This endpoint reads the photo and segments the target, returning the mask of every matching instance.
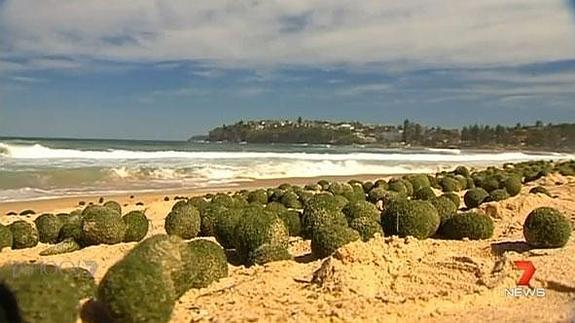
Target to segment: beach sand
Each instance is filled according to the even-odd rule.
[[[419,241],[411,238],[378,237],[366,243],[356,242],[343,247],[332,256],[323,260],[315,260],[309,257],[310,250],[309,241],[292,239],[290,249],[296,261],[284,261],[248,268],[230,265],[230,276],[206,288],[188,291],[177,303],[172,316],[173,322],[326,322],[487,322],[570,322],[575,314],[575,236],[562,249],[531,250],[523,243],[522,226],[524,219],[532,209],[541,206],[557,207],[575,222],[575,178],[551,175],[523,187],[520,195],[501,202],[483,204],[481,208],[488,211],[494,218],[496,228],[493,238],[485,241],[452,241],[433,239]],[[100,280],[108,268],[133,247],[135,243],[92,246],[76,252],[61,255],[42,257],[38,254],[48,245],[41,244],[35,248],[20,250],[5,250],[0,253],[0,265],[19,261],[50,263],[65,266],[79,266],[94,270],[96,279]],[[177,195],[188,196],[205,192],[187,191],[136,195],[133,199],[129,195],[105,197],[119,201],[126,211],[144,208],[153,225],[148,235],[164,233],[163,221],[174,202],[172,198]],[[0,204],[0,213],[33,209],[39,214],[46,212],[67,212],[77,208],[80,200],[97,203],[98,197],[85,197]],[[537,269],[531,286],[545,288],[546,295],[542,298],[528,297],[519,298],[506,296],[505,289],[514,287],[521,273],[511,265],[514,260],[531,260]],[[219,189],[223,191],[275,186],[284,182],[302,184],[316,181],[314,178],[258,181]],[[528,193],[529,188],[537,185],[544,185],[556,198]],[[6,224],[17,219],[34,220],[34,216],[0,216],[0,222]],[[352,178],[373,179],[379,177],[371,175]],[[164,202],[164,196],[170,196],[170,201]],[[136,202],[143,202],[144,206],[136,206]]]

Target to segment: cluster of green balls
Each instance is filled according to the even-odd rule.
[[[121,207],[116,201],[109,201],[101,205],[90,205],[83,209],[71,213],[49,214],[43,214],[37,217],[33,223],[22,220],[18,220],[7,226],[0,225],[0,251],[4,248],[21,249],[35,247],[39,242],[53,245],[40,254],[45,255],[50,255],[74,251],[87,246],[101,244],[114,244],[122,242],[136,242],[141,240],[147,235],[149,228],[149,222],[143,211],[133,211],[121,216]]]

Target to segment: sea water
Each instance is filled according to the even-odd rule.
[[[478,167],[530,160],[558,160],[575,158],[573,154],[508,151],[469,151],[453,149],[388,149],[353,146],[305,145],[264,145],[212,143],[173,141],[155,141],[5,138],[0,138],[0,202],[82,195],[203,188],[231,185],[261,179],[369,174],[382,175],[433,172],[450,169],[461,164]]]

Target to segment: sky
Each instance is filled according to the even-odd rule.
[[[200,1],[178,0],[0,0],[0,136],[150,139],[177,140],[204,133],[215,126],[240,120],[288,118],[354,120],[369,123],[400,124],[405,118],[432,126],[455,127],[473,123],[498,124],[532,123],[538,120],[555,123],[575,122],[575,0],[401,0],[289,0],[220,0]]]

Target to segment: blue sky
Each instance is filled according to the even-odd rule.
[[[454,127],[477,122],[486,123],[575,122],[575,18],[572,1],[542,0],[408,0],[340,1],[326,0],[256,1],[230,0],[195,1],[181,0],[132,1],[92,0],[77,1],[55,0],[2,0],[0,4],[0,136],[38,136],[157,139],[182,139],[205,132],[212,127],[240,119],[289,118],[327,119],[399,124],[405,118],[431,125]]]

